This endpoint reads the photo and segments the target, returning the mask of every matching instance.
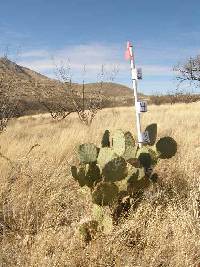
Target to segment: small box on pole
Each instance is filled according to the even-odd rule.
[[[140,101],[136,102],[136,110],[138,113],[142,113],[147,112],[147,102],[145,101]]]
[[[142,75],[142,68],[137,68],[137,78],[138,80],[142,80],[143,76]]]

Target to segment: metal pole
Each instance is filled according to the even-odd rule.
[[[136,119],[137,133],[138,139],[138,143],[139,147],[142,147],[142,141],[143,143],[141,132],[141,127],[140,114],[137,110],[137,104],[138,100],[137,91],[138,80],[137,75],[137,70],[135,66],[134,59],[133,48],[131,44],[129,42],[128,50],[129,48],[130,58],[131,71],[132,81],[132,85],[134,92],[135,105]]]

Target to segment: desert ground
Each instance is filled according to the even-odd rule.
[[[105,109],[99,112],[90,126],[84,126],[79,120],[76,114],[72,114],[63,121],[53,121],[49,115],[28,116],[10,121],[6,130],[0,136],[0,243],[0,266],[41,267],[65,266],[74,267],[115,267],[173,267],[200,266],[200,102],[196,103],[154,106],[150,106],[148,112],[142,116],[143,129],[149,124],[154,122],[158,124],[158,137],[171,136],[178,142],[178,152],[174,157],[168,160],[159,161],[156,170],[159,175],[158,183],[151,188],[145,195],[137,209],[131,209],[127,218],[122,219],[109,234],[98,233],[89,244],[85,244],[77,230],[81,222],[91,217],[91,200],[87,190],[80,189],[79,185],[72,178],[70,172],[70,166],[77,162],[76,147],[80,144],[86,142],[92,142],[99,145],[103,132],[107,129],[111,130],[118,129],[129,130],[135,133],[135,121],[134,108],[128,107]]]

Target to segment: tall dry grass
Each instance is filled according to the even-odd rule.
[[[80,223],[91,216],[91,199],[86,190],[81,190],[70,176],[70,165],[76,163],[75,148],[78,144],[89,141],[98,144],[105,129],[113,130],[118,128],[135,131],[134,110],[130,108],[107,109],[100,112],[90,127],[83,126],[74,114],[60,122],[54,122],[47,116],[42,115],[22,118],[12,121],[9,125],[7,131],[0,135],[0,191],[1,195],[0,202],[0,266],[37,266],[43,267],[63,266],[76,267],[81,266],[102,267],[107,266],[140,267],[169,267],[198,266],[200,261],[200,103],[156,106],[150,106],[148,113],[143,115],[143,125],[154,122],[158,123],[159,136],[171,135],[178,142],[178,154],[171,159],[159,163],[157,169],[159,176],[159,183],[146,194],[138,208],[130,210],[129,216],[118,224],[109,235],[99,234],[87,246],[81,239],[77,230]]]

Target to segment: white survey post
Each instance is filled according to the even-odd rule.
[[[145,109],[144,112],[146,112],[146,109],[145,103],[139,104],[142,102],[138,102],[137,90],[138,82],[138,76],[137,71],[134,60],[133,46],[132,46],[131,42],[127,42],[127,46],[126,57],[130,59],[131,71],[132,81],[132,85],[134,92],[135,107],[136,115],[136,125],[137,129],[138,143],[139,147],[141,147],[143,142],[143,136],[141,132],[141,128],[140,113],[143,112],[142,110],[143,107]]]

